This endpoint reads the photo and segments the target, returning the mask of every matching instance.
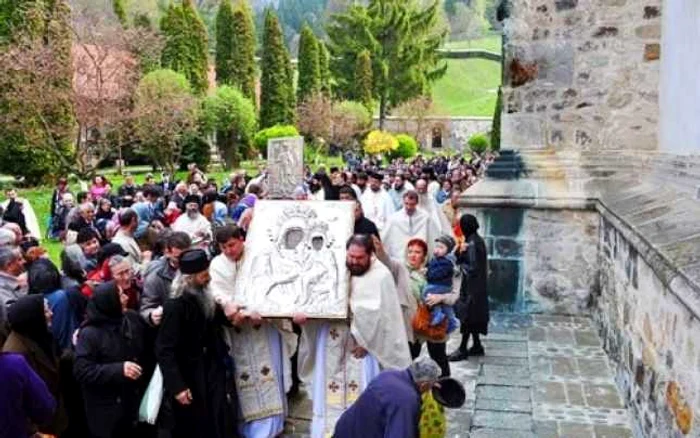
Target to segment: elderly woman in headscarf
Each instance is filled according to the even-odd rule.
[[[44,382],[57,403],[57,408],[51,421],[46,424],[36,424],[30,426],[30,434],[40,432],[44,434],[59,435],[65,431],[68,425],[68,420],[63,399],[59,362],[59,357],[53,337],[49,330],[52,324],[52,314],[48,304],[42,295],[29,295],[20,298],[8,309],[8,320],[10,324],[11,331],[2,349],[3,353],[16,353],[22,355],[30,367]]]
[[[457,251],[457,263],[462,272],[462,280],[459,300],[455,307],[457,315],[461,322],[462,339],[459,348],[448,356],[450,361],[457,361],[466,360],[468,356],[484,356],[484,350],[479,337],[481,335],[487,335],[489,319],[489,308],[487,286],[487,253],[483,238],[477,233],[479,226],[476,217],[470,214],[465,214],[460,219],[460,227],[465,239]],[[470,335],[474,341],[471,348],[466,350]]]
[[[91,436],[103,438],[127,437],[136,430],[139,403],[148,380],[151,361],[146,353],[153,348],[147,344],[144,322],[137,313],[126,309],[128,297],[122,293],[114,282],[107,282],[97,287],[88,305],[87,318],[80,330],[77,340],[74,373],[83,390],[85,409]]]
[[[31,263],[28,269],[28,278],[29,294],[37,295],[46,298],[49,307],[53,315],[51,329],[53,336],[62,350],[71,348],[73,334],[78,327],[82,316],[82,311],[85,307],[84,298],[77,290],[71,291],[63,291],[61,276],[56,266],[49,259],[41,258]]]

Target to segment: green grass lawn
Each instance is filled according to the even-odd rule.
[[[447,60],[448,68],[445,76],[436,82],[433,86],[432,93],[434,104],[434,114],[449,116],[492,116],[495,108],[498,87],[501,83],[501,65],[495,62],[481,59],[473,59],[459,60],[452,59]]]

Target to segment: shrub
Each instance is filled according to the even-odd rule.
[[[209,165],[211,160],[211,152],[210,145],[202,134],[191,134],[182,139],[182,151],[179,162],[179,170],[187,170],[187,165],[195,162],[202,171],[207,171]]]
[[[400,134],[396,136],[397,142],[398,140],[398,145],[397,149],[390,153],[390,158],[406,158],[406,159],[414,157],[418,151],[418,143],[412,136],[404,134]]]
[[[496,105],[493,120],[491,133],[490,140],[490,144],[491,150],[496,151],[500,151],[501,135],[500,137],[501,129],[501,123],[502,101],[502,88],[499,86]]]
[[[276,125],[259,131],[254,138],[254,143],[258,152],[262,154],[265,158],[267,155],[267,150],[268,140],[276,138],[291,137],[299,136],[297,129],[291,125]]]
[[[372,123],[372,114],[365,106],[358,102],[350,101],[343,101],[333,105],[331,118],[332,122],[332,126],[331,143],[344,149],[349,149],[367,133],[371,129]]]
[[[364,151],[370,155],[374,155],[390,153],[398,148],[399,143],[396,137],[389,133],[377,130],[374,130],[369,133],[364,143]]]
[[[487,150],[489,146],[489,140],[485,134],[476,134],[469,138],[468,143],[469,147],[471,151],[476,153],[481,154]]]

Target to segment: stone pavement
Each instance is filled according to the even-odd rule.
[[[452,364],[452,375],[463,383],[467,391],[467,401],[461,410],[447,410],[449,426],[448,438],[546,438],[555,437],[578,438],[632,438],[628,415],[619,395],[613,379],[613,374],[592,322],[589,318],[552,315],[522,315],[494,314],[492,320],[489,336],[482,339],[487,356]],[[292,404],[287,437],[307,437],[310,401],[304,400]],[[457,347],[460,339],[456,336],[448,344],[448,352]]]

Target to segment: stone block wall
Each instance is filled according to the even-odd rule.
[[[659,76],[662,9],[660,0],[510,0],[509,15],[505,23],[504,110],[502,121],[502,147],[519,149],[551,147],[584,150],[617,149],[656,150],[659,113]]]
[[[397,134],[407,134],[416,137],[420,143],[423,150],[429,151],[440,152],[439,148],[435,147],[435,137],[440,136],[442,144],[442,150],[449,149],[460,151],[464,149],[469,138],[475,134],[491,132],[492,119],[488,117],[444,117],[432,116],[419,120],[408,117],[389,117],[385,123],[385,130]],[[378,128],[378,118],[373,122]]]
[[[660,437],[700,436],[700,339],[697,335],[700,331],[698,316],[679,296],[679,291],[660,274],[664,269],[655,265],[653,251],[640,251],[628,237],[629,232],[622,223],[614,223],[614,217],[603,214],[600,218],[600,234],[598,252],[600,283],[600,294],[595,297],[595,317],[600,328],[605,350],[616,367],[616,381],[633,413],[637,436]]]
[[[597,290],[597,244],[598,228],[597,213],[591,211],[520,208],[467,208],[469,212],[476,215],[481,225],[481,232],[485,239],[489,258],[489,295],[493,310],[528,313],[551,313],[577,315],[588,313],[590,298]]]

